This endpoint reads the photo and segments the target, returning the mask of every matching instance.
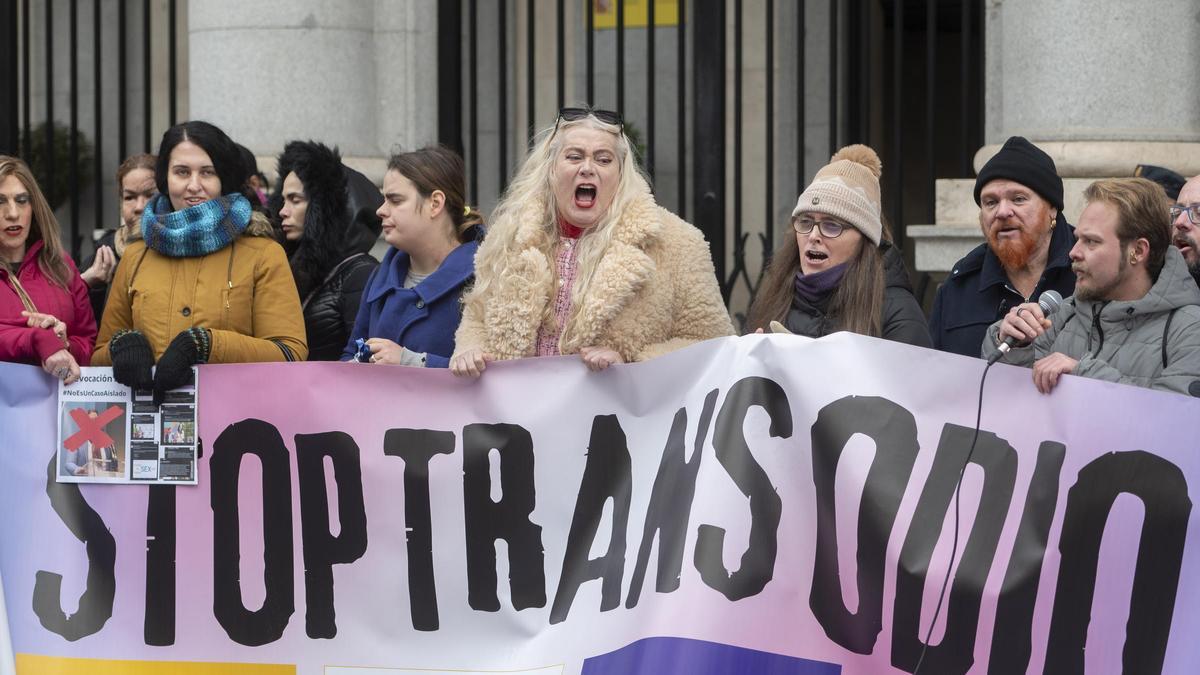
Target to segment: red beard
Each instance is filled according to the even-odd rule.
[[[987,237],[989,245],[992,250],[999,259],[1005,269],[1022,269],[1026,267],[1037,244],[1037,240],[1027,232],[1021,231],[1018,238],[999,241],[994,232],[989,232]]]

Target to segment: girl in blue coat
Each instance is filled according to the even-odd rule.
[[[457,153],[440,145],[391,156],[383,182],[384,202],[377,212],[382,221],[383,238],[391,247],[367,283],[352,332],[342,355],[343,362],[353,359],[358,351],[357,342],[361,337],[370,351],[369,363],[445,368],[455,346],[455,333],[461,317],[460,295],[474,278],[474,257],[483,226],[480,214],[465,204],[464,161]]]

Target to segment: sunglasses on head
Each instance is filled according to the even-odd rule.
[[[618,126],[623,133],[623,117],[618,113],[613,111],[600,109],[595,109],[588,107],[565,107],[560,110],[556,122],[555,129],[552,135],[556,134],[559,127],[563,121],[571,122],[580,120],[585,118],[591,116],[604,123]]]

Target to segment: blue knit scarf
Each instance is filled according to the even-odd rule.
[[[173,211],[168,197],[160,194],[152,198],[143,212],[141,220],[142,232],[148,248],[168,257],[200,257],[219,250],[227,246],[247,228],[252,212],[250,202],[241,194],[230,194],[181,210]]]

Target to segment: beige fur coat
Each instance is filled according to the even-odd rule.
[[[656,204],[648,191],[631,201],[614,225],[613,237],[590,282],[581,274],[575,279],[578,311],[574,307],[560,337],[560,353],[571,354],[591,345],[617,350],[626,362],[646,360],[702,340],[735,334],[720,293],[709,248],[700,231]],[[552,234],[545,229],[543,204],[536,202],[521,210],[512,227],[517,227],[506,269],[486,288],[486,297],[477,297],[474,290],[465,299],[464,315],[456,335],[456,354],[477,348],[499,360],[533,356],[540,325],[553,319],[547,308],[555,296],[554,260],[543,253]],[[480,253],[500,239],[493,230],[480,247]],[[477,269],[477,284],[486,271]]]

